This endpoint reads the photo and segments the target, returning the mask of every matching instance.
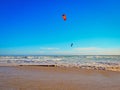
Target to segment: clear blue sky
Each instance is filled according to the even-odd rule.
[[[0,0],[0,55],[19,54],[72,54],[97,54],[95,53],[102,54],[120,54],[120,1],[118,0]],[[62,13],[67,15],[67,20],[63,21],[62,17]],[[74,44],[72,48],[71,48],[69,44],[73,42]]]

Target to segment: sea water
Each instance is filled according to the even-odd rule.
[[[41,56],[0,56],[0,66],[3,65],[54,65],[58,66],[71,67],[77,67],[91,69],[104,69],[108,68],[114,70],[112,69],[117,70],[115,69],[120,70],[120,55],[45,55]]]

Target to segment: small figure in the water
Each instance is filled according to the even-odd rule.
[[[73,43],[71,43],[71,48],[73,45]]]

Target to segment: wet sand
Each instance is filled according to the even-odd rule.
[[[0,90],[120,90],[120,72],[107,71],[101,70],[89,70],[77,68],[56,67],[51,67],[37,66],[0,66]]]

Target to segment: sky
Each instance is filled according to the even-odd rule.
[[[120,1],[118,0],[0,0],[0,55],[120,55]],[[62,18],[62,14],[66,14],[67,18],[65,22]],[[73,47],[69,47],[71,43],[73,43]]]

